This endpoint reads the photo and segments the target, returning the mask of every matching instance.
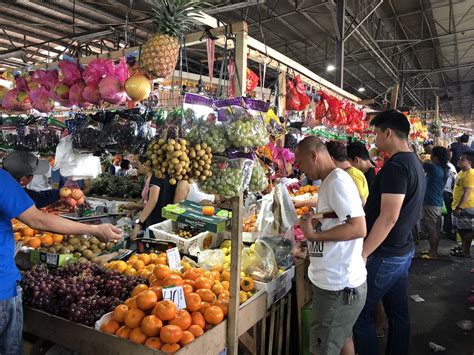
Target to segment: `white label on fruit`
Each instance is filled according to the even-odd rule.
[[[181,286],[177,286],[173,287],[166,287],[162,289],[163,299],[168,300],[169,300],[175,303],[177,307],[177,309],[184,309],[187,307],[186,304],[183,287]]]
[[[169,249],[166,251],[168,259],[168,264],[170,268],[170,270],[179,270],[181,267],[180,260],[180,256],[178,248],[174,247],[176,248]]]

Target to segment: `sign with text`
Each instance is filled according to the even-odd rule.
[[[181,265],[180,260],[181,260],[178,248],[176,247],[174,248],[169,249],[165,252],[167,253],[168,263],[170,270],[179,270],[181,269]]]
[[[185,309],[186,307],[186,303],[185,298],[184,291],[182,286],[177,286],[173,287],[166,287],[162,289],[163,299],[169,300],[175,303],[177,307],[177,309]]]

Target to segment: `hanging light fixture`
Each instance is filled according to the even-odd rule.
[[[365,92],[365,88],[362,86],[358,88],[358,91],[362,93],[363,92]]]
[[[326,69],[328,72],[331,72],[335,70],[335,66],[331,64],[329,64]]]

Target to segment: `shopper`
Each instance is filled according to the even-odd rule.
[[[451,162],[454,166],[458,168],[457,170],[460,171],[460,169],[458,165],[458,162],[462,154],[466,152],[471,151],[471,149],[468,145],[469,140],[469,136],[470,135],[464,134],[457,138],[457,141],[451,144],[450,150],[452,154],[451,158]]]
[[[444,189],[443,194],[443,198],[446,209],[446,213],[443,217],[443,233],[449,236],[453,236],[452,213],[452,209],[453,193],[452,195],[454,184],[455,178],[457,173],[456,169],[452,163],[448,162],[449,172]]]
[[[50,170],[50,165],[48,161],[39,159],[32,153],[21,151],[15,151],[8,154],[3,160],[3,168],[12,175],[23,188],[28,195],[34,202],[37,208],[42,208],[59,201],[60,197],[59,193],[59,189],[52,189],[41,191],[36,191],[32,190],[27,187],[31,182],[35,176],[42,176]]]
[[[429,238],[430,249],[428,253],[422,256],[426,258],[434,259],[438,258],[438,250],[440,234],[441,218],[441,212],[443,204],[443,191],[450,172],[448,165],[449,158],[449,154],[446,148],[439,146],[434,146],[431,151],[430,161],[423,162],[423,168],[426,173],[426,186],[424,198],[421,225],[422,232],[428,234]]]
[[[463,257],[470,257],[470,249],[473,237],[474,209],[474,152],[470,151],[462,154],[457,165],[461,170],[456,177],[453,193],[453,201],[452,205],[453,215],[453,223],[462,240],[461,248],[456,248],[450,253],[454,256]]]
[[[374,165],[370,159],[369,152],[364,144],[360,142],[354,142],[347,145],[347,151],[348,159],[351,165],[363,172],[366,179],[369,187],[369,191],[375,179],[376,174]]]
[[[123,159],[120,164],[120,170],[118,171],[116,175],[119,176],[128,176],[130,171],[132,168],[129,160],[125,159]]]
[[[363,205],[365,205],[369,194],[369,190],[367,181],[363,173],[358,169],[352,166],[348,159],[346,148],[342,142],[330,141],[326,143],[327,149],[337,168],[344,170],[350,175],[357,187]]]
[[[352,328],[365,302],[367,286],[366,281],[366,271],[362,255],[363,238],[366,233],[364,213],[357,189],[350,176],[344,171],[336,167],[324,144],[317,137],[311,136],[300,142],[296,150],[296,162],[310,180],[322,179],[316,213],[324,215],[319,220],[312,213],[302,216],[301,228],[307,240],[310,259],[308,274],[313,286],[313,324],[311,328],[311,350],[313,354],[323,355],[330,354],[355,354],[352,338]]]
[[[386,351],[387,355],[403,355],[409,353],[410,327],[407,298],[408,271],[414,252],[414,244],[411,231],[420,218],[425,188],[425,176],[421,165],[408,145],[408,139],[410,124],[406,116],[394,109],[379,114],[371,122],[375,132],[377,148],[388,154],[389,158],[377,175],[365,208],[368,234],[364,242],[363,256],[366,260],[368,289],[367,301],[354,327],[355,344],[357,352],[364,355],[378,354],[379,347],[374,320],[374,309],[377,303],[383,299],[384,306],[389,322],[389,330]]]
[[[109,224],[95,225],[90,225],[73,222],[55,215],[43,213],[35,207],[33,202],[11,175],[4,170],[0,168],[0,355],[22,355],[22,344],[23,314],[20,282],[20,274],[15,264],[14,253],[14,239],[11,219],[16,218],[34,229],[63,234],[81,234],[96,235],[104,241],[112,241],[121,239],[121,230]],[[40,164],[31,165],[32,174],[37,174],[41,172]]]

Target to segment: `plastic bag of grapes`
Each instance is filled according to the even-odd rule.
[[[203,134],[202,125],[207,122],[211,121],[215,121],[215,116],[212,99],[201,95],[186,93],[183,102],[183,109],[184,109],[182,122],[183,132],[186,138],[192,145],[203,143]]]
[[[219,121],[224,122],[230,144],[235,147],[240,148],[255,148],[263,146],[268,143],[269,139],[263,118],[254,116],[246,109],[240,106],[232,105],[233,106],[222,107],[218,109],[218,117]]]
[[[268,178],[266,175],[265,169],[260,161],[256,160],[254,164],[250,181],[248,190],[251,192],[260,192],[264,190],[268,187],[269,181],[268,183]]]
[[[92,152],[96,151],[100,149],[100,145],[103,125],[97,122],[90,119],[88,119],[78,128],[74,128],[72,132],[72,146],[76,152]],[[70,130],[71,124],[68,124],[68,131],[72,131]]]
[[[247,159],[229,159],[222,157],[215,157],[211,165],[211,173],[212,178],[208,178],[204,182],[200,182],[200,187],[202,191],[210,194],[214,194],[228,198],[235,197],[242,193],[246,189],[247,189],[250,182],[254,163],[253,160]]]
[[[138,127],[136,122],[126,119],[122,119],[117,116],[114,120],[105,126],[101,133],[100,138],[101,146],[110,151],[122,151],[127,150],[135,144],[138,133]]]

